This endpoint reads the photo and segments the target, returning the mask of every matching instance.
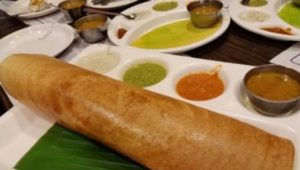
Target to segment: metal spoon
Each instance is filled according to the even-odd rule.
[[[116,16],[121,15],[130,20],[134,20],[137,16],[136,14],[126,14],[114,12],[109,11],[105,11],[100,9],[89,8],[87,7],[83,9],[84,11],[88,13],[92,13],[103,14]]]
[[[104,6],[109,4],[107,3],[110,3],[110,0],[92,0],[92,3],[95,5],[100,4]]]

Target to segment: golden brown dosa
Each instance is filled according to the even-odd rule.
[[[10,56],[0,64],[0,79],[2,84],[9,93],[24,104],[56,117],[57,121],[64,126],[94,139],[151,169],[160,170],[204,170],[208,169],[217,170],[289,170],[293,168],[294,146],[289,140],[272,135],[252,126],[214,112],[165,96],[135,87],[124,83],[80,68],[46,56],[18,54]]]

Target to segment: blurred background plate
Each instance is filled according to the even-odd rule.
[[[59,9],[56,7],[51,5],[50,7],[40,11],[34,12],[30,12],[29,9],[29,0],[18,0],[8,7],[7,11],[6,11],[8,15],[15,15],[19,13],[23,13],[28,11],[28,13],[19,15],[20,18],[30,19],[33,18],[41,17],[52,13],[57,11]],[[48,2],[51,3],[53,2]]]
[[[110,1],[107,5],[103,5],[99,4],[95,5],[92,3],[92,0],[87,0],[87,1],[86,5],[90,7],[104,9],[111,9],[120,8],[128,5],[138,1],[139,0],[110,0]]]
[[[279,17],[279,13],[282,8],[287,4],[292,2],[289,0],[275,0],[269,1],[264,5],[254,7],[241,4],[241,0],[232,0],[229,6],[229,12],[231,17],[235,23],[246,30],[263,36],[269,38],[278,40],[289,41],[300,41],[300,29],[294,26],[289,24],[285,21]],[[289,30],[292,35],[289,35],[272,32],[263,30],[263,28],[274,28],[275,30],[280,28],[284,30]],[[243,15],[248,15],[248,20],[241,16]],[[292,17],[292,13],[289,15]],[[261,16],[264,15],[265,17]]]
[[[219,26],[215,28],[208,28],[217,30],[207,36],[208,37],[199,38],[199,40],[190,42],[185,44],[181,44],[177,46],[157,48],[139,47],[131,45],[133,41],[137,40],[140,37],[151,30],[158,28],[169,23],[181,21],[189,19],[189,14],[185,7],[186,6],[181,6],[176,9],[170,11],[164,12],[155,12],[151,11],[151,14],[144,19],[138,20],[128,20],[122,16],[118,16],[113,19],[108,28],[108,36],[111,41],[116,45],[123,47],[139,49],[149,50],[157,52],[172,53],[178,53],[188,51],[205,45],[215,40],[225,33],[229,26],[230,22],[230,17],[226,9],[222,9],[222,19]],[[132,13],[128,11],[131,11],[143,7],[151,10],[152,2],[147,2],[140,5],[136,6],[124,11],[123,13]],[[126,30],[126,34],[121,38],[118,37],[118,33],[121,27]],[[166,39],[174,39],[174,34],[166,33],[170,35],[164,35]],[[179,30],[185,30],[177,28],[179,34],[182,32]],[[161,43],[160,39],[157,44]],[[182,35],[177,35],[178,38]],[[192,31],[186,31],[192,33]]]
[[[39,54],[43,54],[51,56],[56,56],[69,46],[75,38],[75,34],[74,30],[71,26],[64,24],[60,24],[57,23],[53,24],[44,24],[28,27],[15,32],[5,37],[0,40],[0,62],[7,56],[14,53],[24,53]]]

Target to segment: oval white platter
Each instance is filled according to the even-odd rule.
[[[87,6],[95,8],[104,9],[114,9],[123,7],[131,4],[138,1],[139,0],[109,0],[112,2],[110,2],[106,5],[96,4],[95,6],[92,2],[92,0],[87,0],[86,5]]]
[[[165,54],[148,51],[96,44],[88,47],[70,61],[73,64],[80,62],[82,58],[96,52],[103,53],[109,48],[114,54],[118,54],[120,61],[119,65],[109,72],[105,73],[104,75],[118,80],[122,80],[122,76],[127,67],[138,62],[145,61],[151,61],[163,63],[167,70],[167,75],[164,80],[152,86],[146,87],[145,89],[152,91],[194,104],[240,120],[262,129],[273,134],[290,139],[293,143],[295,147],[295,159],[294,170],[300,169],[299,160],[300,162],[300,128],[299,124],[300,118],[300,108],[296,108],[291,115],[280,117],[269,117],[261,115],[256,112],[247,105],[247,100],[240,91],[243,77],[252,66],[228,63],[210,60],[199,59],[195,58],[178,56],[177,55]],[[54,121],[43,117],[43,114],[36,114],[25,106],[18,104],[6,113],[0,119],[0,165],[7,167],[13,167],[18,160],[26,153],[43,134],[53,125]],[[206,69],[215,67],[217,65],[222,65],[221,74],[225,84],[225,90],[223,94],[218,97],[211,100],[203,101],[193,101],[187,100],[181,97],[176,93],[175,86],[178,79],[181,75],[200,70],[206,67]]]
[[[119,46],[131,48],[139,48],[137,47],[130,46],[131,42],[150,30],[165,24],[170,23],[175,21],[189,18],[189,13],[186,8],[186,1],[178,1],[178,5],[177,8],[167,11],[156,11],[151,8],[159,1],[150,1],[132,7],[122,12],[122,13],[126,14],[137,13],[138,17],[134,20],[129,20],[122,16],[118,16],[113,19],[108,28],[108,36],[111,41],[115,44]],[[200,41],[190,44],[178,47],[173,48],[157,49],[146,49],[149,50],[158,52],[177,53],[187,51],[205,45],[214,40],[220,36],[226,31],[229,26],[230,22],[230,17],[226,9],[222,9],[222,24],[220,28],[212,35]],[[119,28],[123,28],[127,30],[127,32],[122,38],[118,38],[117,33]]]
[[[8,7],[7,11],[6,11],[8,15],[15,15],[20,13],[24,13],[19,15],[18,17],[26,19],[36,18],[44,16],[52,13],[57,11],[58,9],[59,8],[51,5],[47,8],[43,10],[35,12],[30,12],[29,5],[29,0],[19,0],[15,2]],[[25,14],[24,12],[26,12]]]
[[[279,40],[292,41],[300,41],[300,29],[298,29],[282,20],[278,15],[278,13],[281,7],[288,2],[291,2],[288,0],[267,0],[268,3],[266,5],[258,7],[253,7],[242,5],[241,2],[243,0],[232,0],[229,7],[229,12],[233,21],[243,28],[254,33],[270,38]],[[270,17],[266,20],[261,22],[249,22],[242,19],[240,17],[242,13],[248,12],[249,11],[255,11],[264,13],[268,15]],[[276,33],[271,32],[260,29],[266,27],[274,27],[291,28],[291,32],[295,35],[287,35]]]
[[[10,54],[19,53],[43,54],[54,57],[56,56],[69,46],[75,38],[75,32],[73,28],[69,25],[63,24],[53,23],[55,24],[44,24],[32,26],[22,29],[8,35],[0,40],[0,61]]]

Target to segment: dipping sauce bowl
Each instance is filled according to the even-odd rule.
[[[244,78],[243,83],[245,91],[251,103],[255,110],[264,115],[271,116],[280,116],[290,112],[300,101],[300,73],[292,69],[277,65],[269,64],[271,65],[264,65],[256,67],[247,72]]]
[[[72,21],[76,20],[84,16],[85,14],[83,10],[83,8],[86,2],[86,0],[66,0],[64,1],[60,2],[58,6],[60,10],[63,14],[67,20]]]
[[[94,43],[102,40],[106,38],[106,32],[108,24],[108,17],[104,15],[100,14],[92,14],[94,15],[89,15],[81,18],[75,21],[73,25],[81,37],[86,42],[90,43]]]
[[[219,19],[221,15],[221,10],[223,6],[223,4],[219,1],[203,1],[205,2],[199,1],[194,1],[196,2],[191,2],[187,7],[187,8],[190,13],[191,22],[197,27],[201,28],[205,28],[213,26]]]

